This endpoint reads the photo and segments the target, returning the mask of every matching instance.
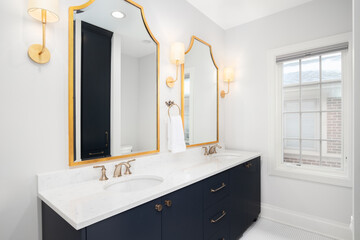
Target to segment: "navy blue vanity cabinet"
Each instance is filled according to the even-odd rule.
[[[96,223],[82,229],[76,230],[42,201],[43,240],[142,240],[146,239],[155,240],[238,240],[244,232],[257,218],[260,212],[260,157],[259,157],[181,189]]]
[[[161,211],[156,210],[154,206],[161,204],[160,198],[134,208],[127,211],[104,220],[95,224],[91,225],[86,228],[87,240],[133,240],[156,239],[161,239]]]
[[[203,221],[204,231],[204,240],[217,239],[228,239],[229,231],[229,222],[230,200],[229,196],[230,192],[229,185],[229,171],[225,171],[209,178],[203,181],[204,209],[204,217]]]
[[[231,191],[230,197],[231,201],[230,226],[230,239],[233,240],[239,239],[245,231],[253,222],[257,220],[258,216],[260,213],[260,157],[244,163],[238,166],[233,168],[229,170],[231,186],[230,187]]]
[[[45,240],[86,240],[86,232],[84,228],[78,231],[73,228],[73,227],[54,211],[46,204],[42,201],[42,239]]]
[[[202,223],[203,215],[203,205],[202,186],[202,182],[199,182],[162,197],[163,210],[162,213],[162,240],[198,240],[203,239],[203,227]]]

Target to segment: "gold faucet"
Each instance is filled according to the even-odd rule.
[[[222,149],[220,148],[222,148],[219,144],[215,144],[215,145],[209,147],[208,155],[214,154],[217,153],[216,148]]]
[[[108,177],[106,175],[106,169],[104,165],[99,165],[101,166],[95,166],[92,168],[101,168],[101,172],[102,174],[99,180],[102,181],[108,180]]]
[[[126,162],[123,162],[116,165],[115,166],[114,174],[113,177],[121,177],[122,175],[122,166],[126,167],[125,168],[125,172],[124,173],[125,175],[132,174],[130,170],[131,167],[130,162],[132,162],[136,160],[137,159],[133,159]]]
[[[207,147],[205,146],[206,147],[201,147],[205,150],[204,154],[205,156],[209,155],[209,152]]]

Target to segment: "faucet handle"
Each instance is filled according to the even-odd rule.
[[[101,168],[101,172],[102,174],[99,180],[99,181],[103,181],[108,180],[108,177],[106,175],[106,169],[104,165],[99,165],[101,166],[95,166],[92,168]]]
[[[132,159],[128,161],[126,162],[128,163],[136,161],[136,159]]]
[[[123,174],[128,175],[132,174],[130,170],[131,167],[130,162],[136,161],[136,159],[131,159],[133,160],[130,160],[126,162],[128,164],[124,166],[126,166],[126,168],[125,173]]]
[[[201,147],[205,150],[204,154],[205,156],[209,155],[208,147],[207,146],[203,146],[205,147]]]

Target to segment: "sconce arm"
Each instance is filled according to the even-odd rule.
[[[40,52],[39,53],[40,56],[44,51],[46,47],[46,20],[47,22],[46,18],[47,18],[46,14],[46,10],[42,9],[41,11],[42,17],[42,48]]]
[[[230,93],[229,92],[230,81],[227,81],[228,87],[227,91],[226,93],[223,89],[220,94],[222,98],[226,97],[224,96]]]
[[[175,83],[178,79],[179,66],[180,64],[179,65],[179,60],[176,60],[176,76],[175,81],[173,77],[169,77],[166,79],[166,83],[168,87],[173,87]]]

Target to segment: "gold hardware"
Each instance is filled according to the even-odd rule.
[[[118,163],[120,164],[115,165],[115,169],[114,172],[113,177],[121,177],[122,175],[122,166],[126,167],[125,168],[125,170],[124,174],[127,175],[132,174],[130,170],[131,167],[130,162],[132,162],[136,160],[137,159],[134,159],[130,160],[126,162]]]
[[[168,106],[168,115],[170,118],[170,110],[173,106],[177,106],[177,107],[179,111],[179,115],[181,115],[181,110],[179,106],[175,103],[173,103],[175,102],[170,100],[164,103]]]
[[[194,41],[197,40],[208,46],[210,49],[210,54],[213,62],[217,70],[217,121],[217,136],[216,141],[198,143],[190,145],[187,145],[187,148],[205,145],[218,143],[219,141],[219,90],[219,76],[218,67],[215,61],[212,50],[212,46],[208,43],[201,39],[193,35],[191,39],[190,45],[185,54],[188,54],[192,48],[194,44]],[[183,121],[184,123],[184,114],[185,98],[184,73],[184,64],[182,64],[181,67],[182,72],[181,73],[182,82],[181,83],[181,113]]]
[[[234,79],[234,72],[233,68],[228,67],[224,69],[224,81],[228,83],[228,89],[226,93],[223,89],[220,94],[222,98],[224,98],[226,94],[229,94],[229,90],[230,82],[232,82]]]
[[[170,207],[172,206],[172,201],[170,200],[165,200],[165,206]]]
[[[108,131],[105,131],[106,139],[106,149],[108,146],[109,140],[109,136]]]
[[[215,220],[213,219],[212,218],[210,222],[213,223],[215,223],[222,219],[226,214],[225,210],[223,210],[222,213],[222,215],[216,219]]]
[[[34,44],[29,47],[28,52],[28,56],[35,62],[40,64],[44,64],[50,61],[50,53],[46,46],[46,24],[49,22],[56,22],[59,20],[58,13],[58,4],[57,0],[50,1],[46,1],[29,0],[28,11],[29,15],[33,17],[33,18],[42,22],[42,44]]]
[[[42,41],[43,41],[42,45],[38,44],[34,44],[29,47],[28,52],[29,57],[35,62],[40,64],[44,64],[50,61],[50,53],[48,49],[45,46],[46,40],[45,42],[46,36],[46,21],[47,17],[46,14],[46,10],[42,9],[41,11],[42,31]]]
[[[75,166],[100,162],[118,159],[123,158],[128,158],[143,155],[156,153],[160,152],[160,74],[157,75],[157,97],[156,101],[157,105],[157,129],[156,133],[157,141],[156,149],[148,151],[129,154],[95,159],[84,161],[79,161],[75,162],[74,149],[75,142],[74,139],[74,44],[74,13],[78,10],[84,9],[88,7],[93,4],[96,0],[89,0],[89,1],[79,6],[72,6],[69,8],[68,33],[68,42],[69,46],[68,57],[68,98],[68,115],[69,137],[69,166]],[[160,45],[158,41],[154,36],[150,29],[146,19],[143,7],[131,0],[126,0],[124,1],[136,7],[140,10],[141,16],[146,29],[150,36],[157,46],[157,56],[160,56]],[[160,59],[161,58],[157,57],[157,73],[160,73]]]
[[[215,144],[215,145],[209,147],[208,155],[209,153],[209,155],[217,153],[216,148],[222,149],[220,148],[222,148],[219,144]]]
[[[245,167],[248,168],[252,167],[252,163],[249,163],[245,164]]]
[[[227,93],[228,95],[229,93],[229,87],[230,83],[228,80],[227,84],[228,82],[228,89],[226,93],[223,89],[220,94],[223,99]]]
[[[163,208],[164,207],[160,204],[156,204],[155,206],[155,210],[159,212],[161,212]]]
[[[205,156],[210,155],[217,153],[216,148],[217,148],[221,149],[222,147],[218,144],[216,144],[212,146],[209,146],[209,150],[206,146],[202,147],[205,151],[204,154]]]
[[[167,86],[170,88],[174,87],[175,83],[178,79],[178,72],[179,64],[178,62],[180,61],[176,60],[176,77],[175,81],[173,77],[170,77],[172,76],[167,77],[166,82]]]
[[[179,65],[184,63],[185,53],[185,47],[183,43],[179,42],[174,42],[176,43],[171,44],[170,53],[170,62],[176,65],[176,77],[175,81],[173,77],[168,77],[166,80],[166,82],[167,86],[171,88],[174,87],[175,83],[178,79],[178,73]]]
[[[108,180],[107,176],[106,175],[106,169],[104,165],[100,165],[102,166],[95,166],[92,168],[101,168],[101,172],[102,174],[99,180],[102,181]]]
[[[100,151],[102,152],[90,153],[89,154],[90,156],[102,154],[104,154],[104,151]]]
[[[226,188],[226,184],[223,182],[221,186],[219,188],[215,189],[210,189],[211,192],[214,193],[224,188],[225,186]]]
[[[204,150],[204,154],[205,156],[209,155],[208,149],[207,146],[202,147]]]

